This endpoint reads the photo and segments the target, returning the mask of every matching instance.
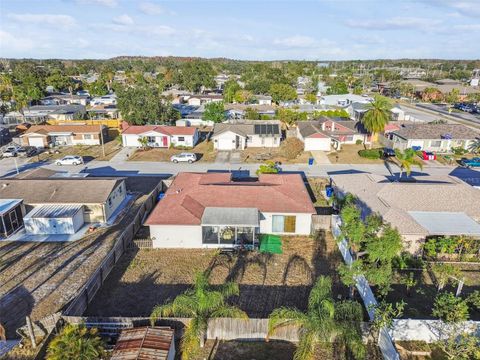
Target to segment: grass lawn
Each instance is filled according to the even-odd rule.
[[[213,148],[213,143],[209,141],[204,140],[197,144],[193,149],[185,150],[170,148],[150,148],[146,150],[139,149],[128,159],[131,161],[151,161],[166,162],[170,161],[170,156],[184,152],[192,152],[196,154],[198,161],[205,162],[213,162],[216,157],[216,152]]]
[[[104,144],[105,150],[105,156],[103,156],[102,146],[98,145],[80,145],[57,147],[51,150],[59,151],[56,153],[50,153],[46,151],[36,156],[31,157],[34,161],[55,160],[63,157],[67,155],[78,155],[83,157],[84,161],[97,160],[103,160],[107,161],[109,160],[122,149],[122,145],[116,140],[110,140]]]
[[[438,293],[432,276],[428,270],[421,270],[419,271],[413,271],[414,277],[417,281],[417,285],[411,290],[411,294],[407,296],[405,285],[401,284],[401,276],[396,274],[392,286],[392,290],[387,296],[386,300],[389,302],[397,302],[402,300],[406,303],[403,318],[432,318],[432,309],[435,297]],[[467,263],[459,265],[454,265],[462,271],[462,277],[466,280],[462,290],[461,297],[465,298],[469,294],[475,290],[480,290],[480,265]],[[480,320],[480,312],[471,308],[470,315],[471,320]],[[456,293],[457,282],[456,284],[446,286],[442,291],[450,291]]]
[[[217,342],[211,341],[207,341],[205,346],[194,360],[201,360],[205,359],[214,360],[269,360],[273,359],[278,360],[291,360],[297,345],[289,342],[278,341],[264,342],[253,342],[221,341]],[[316,349],[315,359],[330,360],[342,360],[347,358],[344,356],[344,351],[338,351],[336,347],[331,344],[325,344]],[[380,360],[382,358],[378,350],[375,346],[369,346],[367,352],[366,360]]]
[[[288,159],[281,154],[280,148],[247,148],[242,151],[242,161],[246,163],[260,163],[266,161],[271,161],[280,162],[283,164],[308,164],[308,160],[311,156],[311,152],[307,151],[302,152],[297,158],[293,159]]]
[[[228,280],[237,282],[240,287],[240,296],[232,299],[232,303],[238,305],[252,317],[264,318],[268,316],[272,310],[280,306],[294,306],[302,309],[306,308],[308,295],[315,279],[321,274],[333,276],[335,296],[347,296],[348,290],[340,282],[335,270],[342,260],[336,244],[331,235],[327,233],[315,239],[308,237],[283,237],[283,254],[276,255],[264,254],[254,251],[228,255],[219,254],[218,250],[196,249],[146,249],[127,253],[116,265],[108,279],[87,310],[87,315],[98,316],[149,316],[153,307],[177,296],[191,286],[196,271],[212,270],[210,278],[213,284],[221,284]]]
[[[344,164],[376,164],[383,163],[384,159],[370,159],[364,158],[359,156],[358,151],[365,149],[364,145],[348,144],[342,144],[340,151],[331,152],[327,155],[329,159],[333,164],[337,163]],[[373,147],[374,149],[382,146],[374,143]]]

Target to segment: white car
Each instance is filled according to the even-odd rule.
[[[9,147],[5,149],[2,154],[2,157],[6,158],[9,157],[16,157],[18,154],[18,149],[14,147]]]
[[[55,163],[55,164],[60,166],[63,165],[76,165],[83,164],[83,158],[80,156],[66,156],[61,159],[56,160]]]
[[[192,163],[196,161],[197,159],[196,154],[192,153],[179,153],[181,154],[174,155],[170,158],[171,162],[177,163],[180,162],[185,162]]]

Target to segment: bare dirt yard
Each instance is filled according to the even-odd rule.
[[[166,162],[170,161],[170,156],[178,154],[184,152],[194,152],[197,156],[197,161],[204,162],[213,162],[216,157],[216,152],[213,148],[213,143],[205,140],[198,143],[194,148],[188,150],[182,149],[168,148],[149,148],[145,150],[140,149],[136,150],[134,154],[128,159],[131,161],[151,161]]]
[[[102,145],[79,145],[58,147],[46,151],[36,156],[32,157],[33,161],[37,161],[56,160],[68,155],[75,155],[82,156],[85,162],[93,160],[97,160],[108,161],[122,149],[122,144],[116,140],[111,140],[104,143],[105,151],[105,157],[103,154]]]
[[[311,156],[311,153],[308,151],[304,151],[297,157],[293,159],[288,159],[281,153],[280,148],[247,148],[242,151],[242,161],[246,163],[257,163],[266,161],[270,161],[279,162],[283,164],[308,164],[308,160]]]
[[[191,286],[196,271],[211,270],[210,280],[214,284],[221,284],[227,281],[234,281],[240,285],[240,296],[231,301],[247,312],[250,317],[262,318],[268,316],[272,310],[280,306],[294,306],[305,310],[309,292],[314,281],[320,274],[333,276],[335,296],[345,297],[348,291],[339,281],[335,269],[342,260],[336,245],[331,235],[322,233],[314,239],[310,237],[283,237],[283,254],[263,254],[255,251],[229,255],[224,255],[215,250],[169,249],[146,249],[127,253],[117,264],[87,310],[87,315],[96,316],[149,316],[153,307],[177,296]]]
[[[157,186],[161,179],[156,177],[142,177],[141,181],[137,178],[127,178],[127,190],[137,193],[138,197],[130,209],[117,224],[108,228],[99,229],[78,241],[67,243],[36,243],[0,241],[0,307],[1,321],[6,327],[8,337],[15,337],[15,329],[23,325],[27,315],[36,320],[60,310],[76,293],[102,261],[113,245],[117,237],[132,220],[138,208],[146,199],[148,194]]]

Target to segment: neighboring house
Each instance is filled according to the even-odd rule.
[[[146,125],[142,126],[129,126],[125,128],[122,133],[122,140],[123,146],[141,147],[140,139],[147,138],[147,145],[150,147],[155,147],[168,148],[171,146],[177,146],[194,147],[197,143],[199,139],[199,134],[198,129],[191,127],[156,125]]]
[[[393,143],[393,147],[403,150],[409,148],[413,148],[418,150],[422,150],[445,153],[450,153],[454,147],[460,147],[467,150],[469,146],[475,139],[480,137],[480,132],[460,124],[416,124],[414,125],[404,125],[399,130],[389,133],[388,137]]]
[[[116,94],[109,94],[107,95],[102,96],[98,97],[95,97],[91,99],[90,103],[92,106],[101,105],[117,105],[117,98]]]
[[[243,150],[248,147],[279,147],[282,138],[281,123],[275,120],[263,121],[256,120],[250,121],[246,120],[244,121],[234,121],[223,123],[218,123],[214,125],[213,134],[211,138],[214,144],[214,148],[218,150]]]
[[[116,105],[97,105],[87,109],[88,117],[90,119],[117,119],[121,118],[120,113]]]
[[[366,143],[370,143],[370,138],[360,122],[338,118],[322,117],[318,120],[312,121],[302,121],[297,123],[297,138],[304,142],[305,146],[305,151],[319,150],[323,151],[340,150],[342,144],[354,144],[359,140]]]
[[[23,114],[19,112],[10,112],[6,114],[3,120],[3,123],[9,125],[17,125],[23,123],[40,124],[50,119],[63,121],[83,119],[86,113],[86,109],[84,105],[75,104],[67,105],[39,105],[28,107],[23,109]]]
[[[73,104],[88,105],[90,97],[88,95],[60,94],[52,94],[39,100],[41,105],[58,105]]]
[[[438,120],[438,115],[425,113],[426,112],[421,111],[408,107],[398,104],[391,108],[391,121],[408,121],[416,123],[420,123],[431,122]]]
[[[429,177],[425,180],[419,180],[415,182],[391,182],[387,177],[364,173],[331,175],[336,196],[342,197],[349,192],[358,198],[358,204],[361,208],[363,216],[373,213],[379,214],[383,219],[397,229],[403,237],[405,250],[418,256],[422,250],[422,245],[428,236],[448,236],[459,235],[480,236],[480,191],[458,179],[449,176],[437,177]]]
[[[139,359],[152,360],[175,360],[175,345],[174,330],[169,327],[161,327],[156,326],[150,327],[127,328],[122,330],[114,348],[109,358],[111,360],[135,360]]]
[[[32,146],[42,148],[53,146],[84,145],[100,145],[102,140],[101,129],[105,135],[106,128],[94,125],[34,125],[21,135],[20,136],[23,145],[28,146]]]
[[[258,242],[257,238],[259,233],[289,235],[311,235],[312,215],[316,213],[303,180],[299,174],[261,174],[257,181],[233,181],[230,173],[178,173],[162,199],[151,213],[146,222],[150,229],[150,234],[155,248],[194,248],[231,247],[237,245],[250,246]]]
[[[184,127],[196,126],[194,127],[202,126],[214,126],[215,122],[211,120],[204,120],[200,118],[195,119],[191,119],[183,118],[185,119],[180,119],[175,122],[175,126]]]
[[[188,97],[187,101],[188,105],[194,106],[198,106],[209,103],[214,102],[219,102],[223,101],[223,97],[224,96],[215,94],[209,95],[204,95],[201,94],[197,95],[192,95]]]
[[[24,212],[16,210],[15,224],[24,223],[28,234],[73,234],[86,223],[106,223],[112,216],[126,198],[126,186],[123,178],[63,178],[47,177],[45,178],[17,178],[1,179],[0,184],[0,199],[4,202],[8,199],[19,199],[24,207]]]
[[[343,94],[341,95],[325,95],[321,96],[319,100],[319,104],[328,107],[345,107],[355,102],[361,102],[359,103],[370,101],[370,103],[373,99],[368,97],[352,94]]]
[[[225,104],[225,109],[227,113],[227,117],[230,119],[244,119],[246,110],[249,109],[253,110],[259,113],[259,115],[263,115],[268,116],[273,118],[275,115],[276,106],[272,105],[248,104]]]
[[[259,105],[272,105],[272,97],[268,95],[256,95],[254,96],[257,101]]]

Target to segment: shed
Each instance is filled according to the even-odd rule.
[[[22,200],[18,199],[0,199],[0,235],[6,237],[8,236],[23,226],[23,218],[24,212],[22,202]]]
[[[174,360],[175,356],[174,334],[174,330],[169,327],[139,327],[141,328],[123,329],[110,358],[112,360],[134,360],[138,359],[159,360]]]
[[[43,205],[34,208],[24,217],[25,229],[28,234],[75,234],[84,224],[83,205]]]

